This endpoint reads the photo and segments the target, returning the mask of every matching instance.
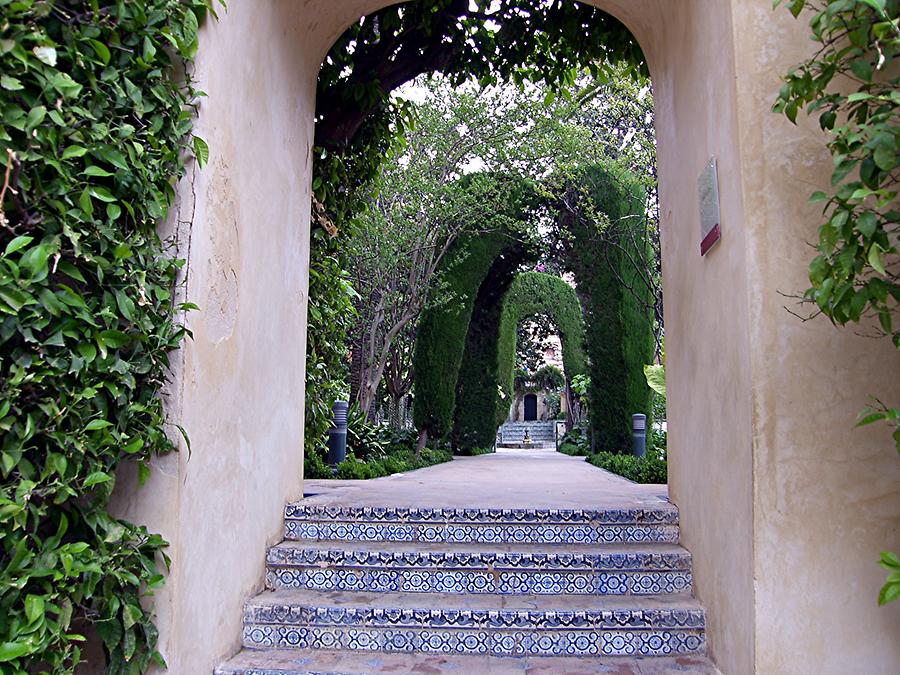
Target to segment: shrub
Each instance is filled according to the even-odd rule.
[[[558,448],[559,452],[572,456],[586,456],[589,454],[589,450],[570,442],[564,442]]]
[[[644,459],[630,455],[601,452],[587,456],[587,461],[594,466],[604,469],[638,483],[662,484],[667,482],[667,462],[654,454],[648,454]]]

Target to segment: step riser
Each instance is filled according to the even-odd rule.
[[[250,624],[244,627],[243,642],[245,647],[253,649],[311,649],[365,651],[513,656],[660,656],[699,654],[705,653],[705,638],[702,630],[549,630],[543,631],[435,629],[426,630],[376,629],[365,627],[332,627],[326,628],[259,625]]]
[[[678,525],[533,525],[511,524],[489,525],[446,525],[340,522],[319,522],[287,520],[285,524],[285,539],[292,540],[381,542],[543,544],[656,543],[679,543]]]
[[[309,548],[286,546],[273,546],[268,551],[266,561],[268,565],[280,567],[296,566],[300,567],[359,568],[407,568],[417,570],[433,569],[513,571],[517,570],[565,572],[574,571],[601,572],[658,572],[691,571],[691,558],[688,552],[658,552],[640,550],[633,552],[590,553],[542,552],[475,552],[352,550]]]
[[[660,595],[692,592],[692,581],[690,572],[592,573],[504,571],[484,572],[432,570],[359,570],[337,569],[275,568],[269,570],[266,577],[267,587],[275,589],[297,588],[330,591],[397,592],[471,594],[477,593],[515,595]]]
[[[441,509],[309,506],[290,504],[285,507],[285,518],[289,520],[315,522],[322,521],[358,522],[364,524],[392,523],[397,524],[470,525],[474,524],[555,525],[678,525],[678,510],[671,507],[644,509],[561,510],[511,509]]]

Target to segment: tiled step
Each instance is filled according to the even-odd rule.
[[[267,586],[271,588],[302,588],[324,590],[431,593],[542,594],[618,594],[647,595],[691,592],[691,555],[680,546],[663,544],[571,546],[547,546],[538,551],[526,545],[504,545],[377,543],[373,544],[297,541],[273,546],[267,553]]]
[[[291,649],[287,650],[244,650],[214,671],[216,675],[352,675],[423,673],[434,675],[583,675],[589,673],[613,673],[619,675],[720,675],[707,658],[700,656],[687,656],[651,659],[607,658],[526,657],[512,658],[458,655],[389,653]]]
[[[705,616],[700,604],[687,595],[665,598],[615,598],[603,596],[553,596],[445,595],[426,596],[404,593],[360,593],[301,591],[275,591],[262,594],[245,606],[243,640],[246,649],[318,649],[515,656],[666,656],[704,653]]]
[[[421,509],[319,506],[298,502],[285,508],[285,538],[291,540],[392,542],[578,544],[647,542],[678,543],[678,517],[676,508],[664,506],[642,509],[571,510],[493,509]]]

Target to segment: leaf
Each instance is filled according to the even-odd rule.
[[[26,618],[28,619],[29,623],[35,622],[38,618],[42,618],[45,604],[43,596],[29,594],[26,596],[25,603]]]
[[[49,66],[55,67],[57,62],[57,53],[55,48],[51,46],[35,46],[32,51],[39,60]]]
[[[46,108],[42,105],[31,108],[26,119],[25,130],[30,133],[42,123],[46,115]]]
[[[113,176],[114,174],[94,165],[90,165],[81,173],[86,176],[95,177],[106,177]]]
[[[648,385],[652,390],[664,397],[666,396],[666,382],[665,367],[661,365],[644,365],[644,371],[645,377]]]
[[[62,154],[62,159],[64,160],[83,156],[87,153],[87,149],[82,146],[78,145],[71,145],[64,150]]]
[[[92,196],[104,202],[115,202],[116,198],[107,188],[99,186],[89,187],[89,191]]]
[[[12,239],[7,245],[5,252],[7,256],[21,249],[31,243],[34,239],[33,237],[25,235],[21,235]]]
[[[5,643],[0,643],[0,662],[8,662],[31,652],[31,646],[23,642],[7,642]]]
[[[209,157],[209,148],[206,142],[198,136],[193,136],[192,143],[194,153],[198,163],[198,166],[202,168],[208,161]]]
[[[83,484],[83,488],[88,488],[98,484],[104,483],[112,480],[112,477],[108,474],[102,471],[96,471],[87,476]]]
[[[113,426],[109,421],[102,419],[94,419],[88,423],[85,427],[85,431],[94,431],[103,429]]]
[[[6,90],[11,91],[15,91],[24,89],[24,87],[21,83],[21,81],[14,77],[7,75],[2,75],[0,78],[0,87]]]
[[[96,40],[90,40],[91,45],[101,62],[105,65],[109,63],[111,56],[109,49],[103,43]]]
[[[883,276],[886,276],[886,272],[881,254],[882,252],[878,244],[873,243],[870,247],[867,259],[870,266]]]

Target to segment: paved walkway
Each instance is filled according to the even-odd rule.
[[[331,504],[351,507],[370,506],[408,508],[505,508],[560,509],[645,508],[667,503],[667,485],[639,485],[589,464],[581,457],[569,457],[550,448],[533,449],[499,450],[495,453],[473,457],[459,457],[450,462],[412,472],[367,481],[347,480],[309,480],[304,483],[307,504]]]

